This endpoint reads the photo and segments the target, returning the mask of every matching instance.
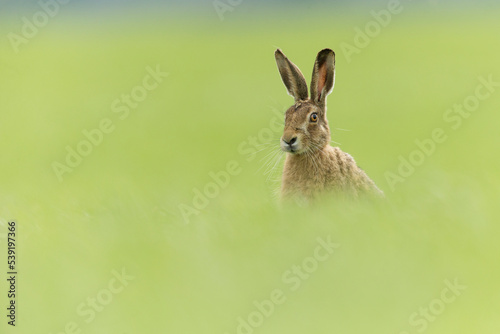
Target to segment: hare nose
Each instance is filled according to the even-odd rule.
[[[292,138],[288,141],[287,142],[284,138],[285,143],[291,146],[297,141],[297,137],[294,137]]]

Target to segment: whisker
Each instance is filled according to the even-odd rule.
[[[269,147],[265,147],[263,148],[262,148],[254,152],[253,152],[249,154],[257,154],[268,149],[269,149]]]
[[[284,152],[280,152],[280,154],[276,155],[275,162],[273,166],[269,172],[268,174],[267,181],[270,181],[273,176],[274,176],[273,174],[276,168],[276,167],[281,160],[282,157]]]
[[[279,154],[281,150],[274,150],[270,152],[263,158],[259,160],[261,161],[266,160],[256,172],[256,173],[260,172],[265,166],[264,174],[265,174],[270,165],[275,157],[275,156]]]
[[[259,144],[254,145],[255,147],[266,146],[272,145],[276,145],[276,143],[279,143],[279,140],[272,140],[274,141],[266,142]]]
[[[267,146],[260,149],[254,152],[250,153],[251,154],[255,154],[259,153],[268,149],[272,149],[276,147],[276,145],[267,145]]]
[[[340,143],[332,140],[329,142],[334,143],[340,146],[343,144]]]
[[[269,152],[262,158],[261,157],[260,161],[267,160],[270,156],[275,157],[273,156],[277,153],[276,152],[282,151],[279,149],[275,149],[275,148],[273,149]]]

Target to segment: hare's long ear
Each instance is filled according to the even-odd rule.
[[[334,86],[335,76],[335,53],[330,49],[324,49],[318,53],[314,66],[312,77],[311,90],[311,99],[320,106],[324,106],[326,103],[326,98],[332,91]]]
[[[298,67],[294,64],[284,55],[280,49],[275,50],[275,56],[277,64],[282,80],[286,87],[289,95],[293,96],[295,99],[295,101],[304,100],[308,99],[308,92],[306,80],[301,72]]]

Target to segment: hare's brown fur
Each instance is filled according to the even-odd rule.
[[[325,49],[318,54],[314,67],[311,88],[311,97],[308,96],[307,85],[303,76],[299,69],[278,49],[275,54],[281,76],[288,91],[295,99],[295,104],[286,111],[285,120],[285,126],[281,142],[282,149],[288,153],[285,162],[281,190],[283,198],[298,197],[310,199],[326,192],[335,192],[355,197],[362,193],[383,194],[361,168],[358,167],[352,157],[338,148],[330,146],[330,132],[326,112],[326,96],[333,90],[334,82],[335,55],[332,50]]]

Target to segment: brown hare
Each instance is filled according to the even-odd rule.
[[[295,103],[286,111],[284,131],[280,141],[281,150],[287,152],[283,172],[281,194],[283,199],[292,198],[299,198],[310,200],[325,192],[332,192],[350,197],[357,197],[361,194],[365,193],[383,196],[383,193],[357,164],[352,157],[338,148],[330,146],[331,137],[326,112],[326,97],[333,91],[335,77],[335,53],[329,49],[325,49],[319,52],[314,65],[309,97],[306,81],[299,68],[286,57],[281,50],[277,49],[275,53],[276,62],[283,82],[289,94],[295,99]]]

